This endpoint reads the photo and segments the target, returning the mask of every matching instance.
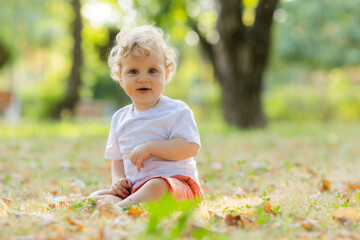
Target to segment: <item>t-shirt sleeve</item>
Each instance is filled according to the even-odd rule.
[[[201,146],[200,136],[198,131],[193,113],[190,108],[186,106],[185,108],[181,110],[171,130],[169,139],[180,138],[182,138],[189,142],[193,142],[199,144],[197,145]]]
[[[111,123],[111,125],[107,143],[106,146],[105,153],[105,157],[106,159],[115,160],[122,160],[122,153],[121,153],[116,132],[116,121],[114,117],[113,116]]]

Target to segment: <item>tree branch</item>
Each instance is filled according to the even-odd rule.
[[[270,40],[271,28],[273,20],[273,15],[277,5],[278,0],[260,0],[257,7],[256,11],[255,22],[253,27],[252,32],[254,39],[253,43],[254,49],[258,49],[257,53],[265,56],[267,55],[268,47]],[[260,50],[259,48],[260,45]]]
[[[215,56],[214,49],[213,45],[208,42],[199,29],[196,21],[195,21],[189,17],[188,20],[188,22],[191,28],[198,34],[201,46],[202,49],[205,54],[210,60],[214,67],[215,65]]]
[[[243,5],[241,0],[218,0],[220,3],[220,9],[218,19],[217,29],[222,37],[226,43],[231,42],[235,39],[238,41],[245,41],[246,37],[246,30],[242,20]]]

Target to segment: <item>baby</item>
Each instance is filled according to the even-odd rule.
[[[113,115],[108,139],[105,152],[105,158],[112,161],[112,185],[110,189],[97,191],[88,196],[95,201],[110,197],[119,207],[125,207],[147,201],[160,199],[167,193],[171,193],[174,198],[178,200],[192,199],[203,196],[198,177],[198,173],[194,159],[200,148],[200,139],[193,114],[188,105],[181,101],[172,99],[163,95],[164,87],[170,80],[175,70],[175,52],[167,44],[160,29],[150,25],[146,25],[132,29],[123,28],[117,36],[115,44],[110,53],[108,61],[112,78],[120,83],[125,92],[133,100],[131,104],[120,109]]]

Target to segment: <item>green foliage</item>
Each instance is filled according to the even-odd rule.
[[[196,205],[196,201],[184,201],[180,203],[175,200],[171,195],[167,194],[161,200],[156,202],[152,202],[147,205],[149,214],[150,214],[150,219],[147,228],[147,234],[164,234],[160,228],[158,228],[159,223],[164,219],[169,216],[173,213],[177,211],[181,211],[181,216],[177,220],[177,221],[171,231],[171,238],[175,238],[180,236],[187,222],[195,209]]]
[[[262,225],[267,223],[270,219],[269,215],[265,212],[264,207],[266,203],[266,200],[264,203],[260,205],[255,208],[256,220],[257,224]]]
[[[329,83],[323,83],[320,85],[309,84],[296,87],[293,85],[278,86],[265,94],[265,107],[267,115],[274,120],[298,120],[302,121],[313,120],[332,120],[334,119],[346,121],[358,121],[360,118],[360,94],[359,96],[360,87],[354,82],[347,78],[343,71],[339,69],[334,69],[328,73]]]
[[[312,68],[326,68],[337,67],[347,65],[357,65],[360,60],[360,50],[357,45],[360,40],[360,28],[358,27],[360,6],[357,1],[349,1],[333,0],[334,1],[321,0],[315,1],[309,0],[303,1],[280,1],[280,7],[281,11],[277,11],[280,21],[275,28],[275,49],[274,54],[284,61],[289,62],[296,62],[310,66]]]

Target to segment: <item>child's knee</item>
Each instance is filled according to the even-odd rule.
[[[170,189],[170,187],[168,183],[165,179],[161,178],[153,178],[155,179],[151,179],[148,183],[150,188],[157,192],[163,192],[165,193],[169,191]]]
[[[98,196],[97,192],[94,192],[90,194],[88,198],[89,199],[91,199],[96,202],[99,200],[99,194]]]

